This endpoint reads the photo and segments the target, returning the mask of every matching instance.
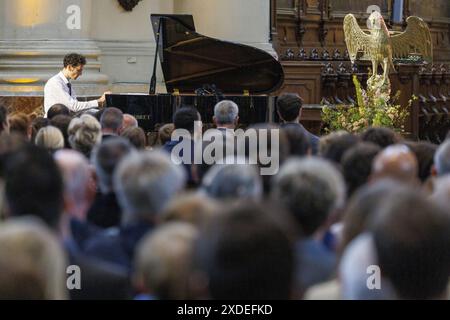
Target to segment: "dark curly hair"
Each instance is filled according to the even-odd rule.
[[[80,65],[86,65],[86,58],[82,55],[75,53],[69,53],[71,54],[67,54],[64,58],[64,68],[68,67],[69,66],[76,67]]]

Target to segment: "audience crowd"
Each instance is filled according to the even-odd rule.
[[[361,134],[335,132],[319,137],[309,132],[300,124],[302,101],[296,94],[285,94],[278,98],[277,109],[282,124],[257,124],[249,128],[278,132],[279,144],[267,144],[271,156],[278,155],[280,168],[276,174],[263,176],[260,169],[266,165],[257,150],[247,150],[245,155],[237,154],[235,130],[239,125],[239,105],[226,100],[215,105],[213,119],[203,119],[194,108],[184,106],[175,113],[173,124],[161,126],[154,146],[134,117],[114,108],[106,108],[95,114],[73,115],[65,105],[56,105],[48,109],[47,118],[31,119],[23,113],[10,114],[0,105],[0,299],[124,299],[153,300],[211,299],[448,299],[450,271],[450,138],[437,145],[427,142],[409,140],[388,128],[369,128]],[[195,154],[175,154],[181,145],[195,145],[195,121],[214,124],[225,147],[231,146],[216,163],[179,163],[175,160],[181,157],[194,160]],[[178,129],[190,134],[174,139],[171,134]],[[203,142],[200,146],[205,150],[212,146]],[[270,141],[261,135],[256,135],[257,140]]]

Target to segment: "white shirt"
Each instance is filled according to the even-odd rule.
[[[68,85],[69,82],[62,72],[49,79],[44,88],[44,101],[45,115],[51,107],[56,104],[62,104],[66,106],[73,112],[79,112],[84,110],[98,107],[98,101],[94,100],[86,102],[79,102],[74,91],[73,86],[71,94]]]

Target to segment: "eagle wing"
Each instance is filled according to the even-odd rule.
[[[407,18],[407,29],[402,33],[391,37],[391,41],[393,56],[395,58],[407,58],[410,53],[420,53],[425,60],[432,61],[433,55],[433,50],[430,32],[428,26],[421,18],[413,16]]]
[[[372,55],[370,51],[371,49],[370,43],[372,39],[370,35],[365,33],[360,27],[355,17],[351,14],[347,14],[344,19],[344,28],[345,40],[351,61],[354,62],[356,59],[358,52],[363,51],[365,56],[371,57]]]

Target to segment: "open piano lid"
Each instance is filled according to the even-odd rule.
[[[167,90],[170,94],[176,90],[182,93],[194,93],[196,89],[201,88],[205,85],[214,85],[225,94],[241,94],[246,91],[252,94],[268,94],[280,88],[284,80],[284,73],[281,64],[267,52],[253,47],[215,39],[196,33],[192,15],[173,15],[151,14],[151,20],[156,40],[159,29],[161,33],[159,39],[160,44],[159,55],[165,79]]]

